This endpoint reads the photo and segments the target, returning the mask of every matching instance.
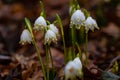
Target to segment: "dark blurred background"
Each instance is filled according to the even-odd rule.
[[[19,43],[20,35],[25,26],[24,19],[25,17],[29,18],[33,25],[36,18],[39,16],[40,12],[40,5],[39,0],[0,0],[0,53],[12,53],[16,51],[20,48]],[[85,8],[89,11],[90,11],[92,17],[95,18],[98,24],[98,25],[101,29],[101,30],[94,34],[92,33],[90,33],[90,39],[96,39],[104,35],[106,37],[104,34],[100,34],[102,33],[100,32],[105,33],[110,36],[112,36],[118,39],[119,39],[119,35],[120,31],[119,32],[120,26],[120,0],[78,0],[79,4],[80,4],[81,8]],[[53,22],[55,19],[55,14],[58,13],[63,21],[64,28],[66,34],[68,27],[69,29],[69,4],[70,0],[43,0],[43,2],[45,6],[45,10],[47,18],[51,22]],[[67,35],[64,36],[66,36],[66,40],[68,40],[70,39],[67,39]],[[96,36],[100,36],[96,38],[95,38]],[[68,42],[67,44],[69,45],[69,41]],[[118,42],[117,44],[119,44]]]

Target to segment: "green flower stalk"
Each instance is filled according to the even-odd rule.
[[[72,41],[72,56],[71,54],[73,60],[75,57],[75,28],[73,26],[71,29],[71,35],[72,39],[71,37]]]
[[[42,1],[40,1],[41,11],[40,16],[44,16],[42,17],[46,18],[44,7],[44,5]]]
[[[86,61],[86,66],[88,63],[88,57],[89,59],[88,54],[88,33],[86,33],[85,38],[85,44],[86,42],[85,46],[86,50],[85,49]]]
[[[76,45],[77,47],[79,52],[78,53],[80,59],[82,60],[82,54],[81,49],[78,43],[76,41]]]
[[[56,43],[57,39],[56,35],[53,31],[49,29],[49,30],[46,31],[45,36],[45,40],[46,52],[46,56],[47,70],[47,79],[49,80],[49,55],[50,53],[50,57],[52,62],[52,69],[53,67],[53,61],[50,51],[50,43],[52,42]]]
[[[52,56],[50,50],[50,43],[52,42],[56,43],[57,41],[57,37],[58,31],[55,25],[54,24],[50,24],[50,22],[46,20],[45,21],[46,15],[45,14],[44,5],[42,1],[40,1],[41,11],[40,15],[35,21],[34,25],[34,29],[38,31],[38,30],[42,30],[44,33],[45,43],[44,43],[46,48],[45,52],[46,50],[46,62],[47,76],[47,80],[49,80],[49,55],[50,53],[50,57],[52,62],[52,69],[54,65],[53,66],[53,61]],[[48,22],[48,26],[47,24]]]
[[[59,15],[57,13],[56,15],[57,19],[60,26],[62,37],[64,49],[64,54],[65,64],[67,62],[67,58],[66,47],[64,35],[64,32],[62,22]]]
[[[41,64],[44,77],[45,80],[47,80],[46,77],[44,66],[42,62],[42,60],[39,49],[35,41],[34,36],[32,30],[32,28],[30,22],[27,18],[25,18],[25,22],[27,26],[28,30],[29,30],[32,38],[32,42],[37,52],[37,53],[39,60],[40,64]]]
[[[73,51],[72,49],[73,53],[73,55],[72,55],[74,59],[75,57],[75,48],[74,50],[75,46],[76,41],[74,35],[75,37],[75,32],[76,30],[74,29],[80,29],[82,25],[83,26],[84,25],[85,17],[84,13],[80,10],[80,7],[77,0],[72,0],[70,4],[71,10],[71,14],[70,25],[71,31],[72,43],[72,47]]]
[[[49,54],[51,59],[52,65],[52,69],[54,70],[53,60],[52,57],[50,49],[50,46],[51,42],[56,43],[57,43],[57,37],[59,32],[58,31],[57,27],[53,24],[49,24],[46,28],[44,32],[45,38],[46,54],[46,59],[47,67],[46,65],[47,69],[47,79],[49,79]]]
[[[47,76],[47,80],[49,80],[49,48],[48,44],[45,45],[46,49],[46,64]]]
[[[85,39],[86,45],[85,43],[86,52],[85,50],[86,58],[86,66],[88,63],[88,57],[89,59],[88,50],[88,31],[91,30],[94,32],[94,30],[95,28],[99,30],[99,28],[96,21],[91,17],[89,12],[85,9],[84,8],[84,12],[87,18],[85,22],[84,21],[85,32],[86,34]]]
[[[72,55],[74,59],[75,55],[75,49],[74,51],[75,43],[75,39],[74,35],[75,37],[75,32],[76,30],[74,29],[80,29],[82,25],[83,26],[84,25],[85,17],[84,13],[80,10],[76,10],[76,12],[75,10],[71,17],[70,25],[71,31],[72,41],[73,55]]]

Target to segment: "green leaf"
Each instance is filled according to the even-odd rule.
[[[104,71],[102,73],[102,79],[105,80],[118,80],[120,77],[110,72]]]
[[[34,37],[32,30],[32,27],[29,19],[27,18],[25,18],[25,22],[27,26],[26,26],[29,31],[30,31],[32,38]]]
[[[82,61],[82,54],[81,49],[78,43],[76,41],[76,46],[77,46],[79,53],[78,51],[78,56]]]
[[[68,51],[68,60],[66,61],[70,61],[73,60],[73,56],[71,55],[73,54],[72,51],[73,53],[72,48],[69,48]]]
[[[28,28],[31,33],[32,31],[32,29],[30,21],[28,18],[25,18],[25,22],[27,26],[27,28]]]

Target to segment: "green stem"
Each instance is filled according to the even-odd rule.
[[[52,66],[53,74],[53,78],[54,78],[55,66],[54,68],[53,60],[50,48],[50,46],[49,46],[50,58],[51,58]]]
[[[88,33],[86,32],[85,40],[86,42],[85,46],[86,50],[85,49],[86,61],[86,66],[88,63]]]
[[[39,49],[35,41],[34,36],[32,31],[32,27],[29,19],[27,18],[25,18],[25,22],[29,31],[30,31],[32,39],[32,42],[37,52],[37,56],[38,54],[39,61],[41,65],[44,77],[45,80],[47,80],[46,77],[44,66],[42,62],[42,60]]]
[[[49,80],[49,53],[48,46],[49,48],[48,44],[44,45],[46,46],[46,63],[47,75],[47,80]]]
[[[75,48],[74,50],[75,44],[75,39],[74,35],[75,37],[74,32],[74,25],[71,29],[72,42],[72,47],[73,51],[72,49],[72,54],[71,57],[72,55],[74,60],[75,57]]]
[[[63,42],[64,50],[65,62],[66,63],[67,63],[67,59],[66,48],[64,36],[64,34],[63,34],[62,34],[62,38]],[[63,33],[63,29],[62,30],[61,28],[62,32]]]
[[[59,22],[61,31],[62,38],[64,49],[64,58],[65,56],[64,60],[65,58],[65,63],[67,63],[67,59],[66,48],[64,35],[63,27],[62,22],[58,14],[56,14],[58,22]]]
[[[50,48],[49,46],[50,56],[52,64],[52,68],[54,71],[54,67],[53,60]]]
[[[40,16],[44,16],[42,17],[46,18],[44,7],[44,5],[42,1],[40,1],[41,11]]]
[[[79,57],[82,61],[82,54],[81,49],[78,43],[76,41],[76,45],[78,49],[79,53]]]
[[[34,39],[35,38],[32,38],[33,42],[32,42],[35,47],[35,49],[36,49],[39,60],[39,61],[41,65],[44,77],[45,80],[47,80],[46,77],[44,66],[42,62],[42,58],[41,58],[39,49]]]

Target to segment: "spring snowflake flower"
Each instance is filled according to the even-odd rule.
[[[46,20],[44,19],[45,18],[41,16],[39,17],[35,20],[34,27],[35,30],[43,30],[47,25]]]
[[[45,34],[45,44],[48,43],[48,44],[52,42],[55,42],[56,44],[57,39],[56,35],[53,31],[49,29],[49,31],[48,29],[46,33]]]
[[[82,64],[79,58],[80,57],[76,57],[73,61],[68,62],[68,63],[65,67],[65,71],[64,69],[66,79],[72,79],[76,76],[80,76],[78,77],[82,76]]]
[[[80,29],[81,26],[84,25],[85,17],[84,13],[80,10],[77,10],[72,14],[71,19],[71,25],[76,25],[76,29]]]
[[[85,22],[85,30],[88,31],[89,29],[93,31],[94,31],[95,27],[96,29],[100,29],[99,28],[96,22],[92,17],[88,17]]]
[[[31,43],[32,42],[32,38],[30,32],[26,29],[24,29],[21,35],[20,39],[20,43],[23,45],[26,43]]]
[[[76,57],[73,61],[74,62],[76,66],[74,67],[76,71],[76,75],[79,76],[82,74],[82,64],[79,58],[80,57]]]
[[[49,27],[49,29],[53,31],[57,36],[58,34],[58,29],[57,28],[54,24],[50,24]]]
[[[73,79],[75,76],[75,72],[76,74],[75,70],[76,71],[74,67],[75,67],[75,63],[73,61],[69,61],[65,67],[65,70],[64,71],[66,80],[71,79]]]

